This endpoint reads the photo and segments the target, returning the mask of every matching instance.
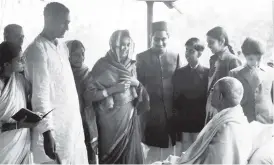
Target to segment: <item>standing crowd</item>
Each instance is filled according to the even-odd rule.
[[[10,24],[4,28],[4,40],[0,45],[0,164],[29,164],[33,162],[39,164],[53,164],[57,162],[67,164],[203,164],[274,164],[274,140],[273,131],[274,109],[273,93],[274,83],[274,73],[273,64],[265,67],[261,61],[265,51],[261,41],[248,36],[241,46],[242,52],[247,60],[245,64],[235,55],[229,42],[229,38],[224,28],[216,27],[208,31],[206,35],[208,47],[213,53],[209,60],[210,68],[201,65],[199,59],[203,54],[205,46],[197,37],[190,38],[185,44],[185,58],[189,64],[182,66],[179,54],[167,48],[169,39],[168,24],[162,21],[152,23],[151,48],[140,53],[133,59],[135,44],[128,30],[116,30],[111,36],[109,42],[109,49],[103,57],[98,60],[91,70],[84,64],[85,56],[85,47],[80,40],[72,40],[62,44],[58,39],[63,38],[69,27],[70,20],[68,8],[61,3],[51,2],[44,9],[44,27],[42,31],[27,48],[23,53],[21,48],[24,40],[23,28],[16,24]],[[26,118],[16,122],[12,117],[22,108],[27,108],[40,116],[54,110],[38,123],[27,122]],[[98,154],[99,161],[95,160]]]

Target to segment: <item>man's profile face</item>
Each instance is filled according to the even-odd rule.
[[[6,37],[5,35],[5,40],[9,42],[13,43],[22,47],[24,39],[24,33],[22,28],[14,28],[9,34],[8,33]]]
[[[69,12],[65,13],[62,13],[57,16],[54,19],[53,17],[51,23],[52,25],[52,29],[53,27],[55,37],[58,38],[63,38],[65,34],[65,32],[69,29],[70,17]]]
[[[211,92],[211,99],[212,97],[211,101],[211,105],[218,110],[220,109],[220,106],[222,102],[220,88],[219,89],[219,85],[220,84],[216,83],[213,88]]]
[[[160,52],[164,52],[166,49],[167,44],[169,37],[167,32],[165,31],[158,31],[154,32],[152,39],[152,43],[153,43],[152,45],[153,49]]]

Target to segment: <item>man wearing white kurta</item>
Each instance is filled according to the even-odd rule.
[[[53,163],[56,158],[55,152],[57,153],[64,164],[88,164],[83,131],[82,122],[80,114],[78,97],[72,72],[68,58],[68,52],[65,44],[58,43],[56,38],[62,38],[68,29],[69,19],[69,9],[57,2],[52,2],[47,5],[44,10],[45,25],[43,30],[39,36],[29,45],[25,52],[26,60],[26,76],[30,81],[32,85],[32,106],[34,111],[44,114],[54,108],[53,112],[40,122],[38,126],[34,129],[32,139],[32,148],[35,163]]]

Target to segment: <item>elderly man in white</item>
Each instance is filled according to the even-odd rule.
[[[218,112],[203,129],[198,136],[197,139],[181,157],[171,156],[163,163],[174,164],[247,164],[252,148],[251,132],[249,128],[249,124],[245,115],[240,105],[241,100],[243,96],[243,86],[237,79],[229,77],[224,77],[215,83],[212,93],[214,99],[212,99],[212,106],[218,110]],[[160,162],[156,162],[157,165]]]
[[[62,163],[67,164],[88,164],[82,122],[79,107],[79,102],[74,79],[68,57],[68,53],[66,45],[58,42],[56,38],[62,38],[67,30],[70,21],[69,14],[69,9],[62,4],[55,2],[47,4],[44,10],[44,28],[43,30],[28,47],[25,52],[26,60],[26,76],[30,81],[32,85],[32,103],[33,111],[44,114],[52,109],[56,109],[52,113],[42,120],[38,126],[34,129],[32,143],[32,148],[35,163],[54,163],[58,153]]]

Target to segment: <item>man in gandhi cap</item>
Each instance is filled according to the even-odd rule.
[[[173,90],[172,83],[172,76],[175,70],[181,67],[180,61],[179,54],[171,51],[167,49],[168,40],[169,40],[168,26],[166,22],[162,21],[158,22],[154,22],[152,26],[152,34],[151,38],[152,42],[152,47],[145,51],[137,55],[137,75],[138,79],[146,88],[149,94],[150,98],[150,111],[145,114],[141,116],[141,121],[143,128],[143,140],[145,152],[145,163],[151,163],[157,161],[165,160],[170,154],[174,153],[174,148],[176,141],[176,137],[174,131],[172,131],[170,121],[173,114],[172,109]]]
[[[249,158],[252,151],[252,135],[250,127],[247,118],[244,114],[243,110],[240,104],[244,91],[242,84],[237,79],[230,77],[224,77],[216,82],[213,88],[212,95],[214,96],[211,103],[213,107],[217,109],[218,112],[203,129],[198,136],[196,140],[180,157],[174,156],[170,156],[167,160],[162,163],[167,164],[247,164]],[[163,162],[157,162],[155,164],[160,164]]]

